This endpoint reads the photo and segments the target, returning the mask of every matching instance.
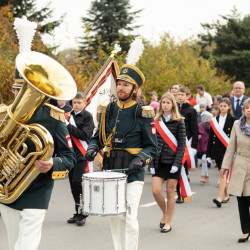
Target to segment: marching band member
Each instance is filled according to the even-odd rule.
[[[81,211],[79,211],[80,199],[80,194],[82,194],[82,177],[83,173],[92,172],[93,170],[93,163],[88,162],[85,158],[85,154],[87,149],[87,144],[88,144],[93,133],[94,127],[94,122],[91,113],[85,110],[85,97],[82,93],[78,93],[72,101],[73,109],[70,113],[66,114],[67,123],[67,127],[70,135],[72,139],[73,146],[76,156],[76,163],[74,167],[69,173],[69,179],[71,190],[75,203],[75,209],[76,213],[66,222],[71,223],[76,223],[77,226],[81,226],[85,224],[86,218],[87,216],[83,215]]]
[[[161,219],[160,224],[161,232],[164,233],[171,231],[172,219],[174,214],[175,206],[175,191],[177,183],[180,178],[181,172],[182,162],[185,150],[186,143],[186,139],[185,126],[183,118],[179,114],[177,105],[174,97],[171,93],[167,93],[162,96],[160,103],[160,107],[156,115],[155,121],[165,128],[161,128],[167,131],[172,138],[178,142],[177,151],[173,151],[170,145],[170,142],[165,138],[168,136],[161,135],[158,130],[158,126],[156,126],[157,130],[157,137],[159,152],[155,158],[154,163],[154,170],[151,169],[152,177],[152,191],[155,199],[162,211],[163,215]],[[166,183],[167,205],[166,205],[164,196],[162,194],[162,187],[166,179]]]
[[[210,127],[209,138],[207,148],[207,153],[206,157],[208,162],[212,162],[211,158],[214,159],[219,171],[221,168],[222,162],[227,148],[232,128],[235,120],[237,119],[233,117],[231,103],[228,98],[222,98],[219,103],[219,115],[215,118],[210,121],[211,126]],[[221,207],[221,204],[229,201],[229,195],[227,191],[229,183],[227,183],[227,176],[220,176],[219,192],[218,193],[217,199],[213,199],[213,202],[218,206],[216,207]],[[225,194],[224,200],[222,200],[223,194],[224,192]]]
[[[10,250],[34,250],[38,248],[41,237],[42,227],[51,196],[54,183],[52,176],[53,172],[64,171],[68,171],[73,167],[75,160],[75,156],[66,137],[68,136],[68,131],[64,122],[64,112],[60,110],[52,105],[46,105],[37,110],[27,124],[37,123],[45,127],[49,131],[53,138],[55,146],[53,157],[49,161],[37,160],[35,163],[35,167],[40,173],[39,175],[19,199],[12,203],[7,205],[0,203],[0,211],[6,227],[8,237],[9,247]],[[21,84],[20,82],[16,82],[12,85],[17,97],[20,88],[16,86]]]
[[[37,109],[26,124],[31,124],[36,123],[45,127],[50,133],[54,141],[54,152],[52,157],[47,160],[35,160],[34,165],[39,174],[31,183],[25,191],[19,197],[9,204],[6,204],[0,200],[0,210],[7,232],[9,246],[10,250],[34,250],[38,248],[40,242],[43,224],[46,212],[48,208],[54,183],[53,176],[62,176],[73,167],[75,160],[75,155],[73,151],[70,147],[69,141],[67,141],[68,131],[65,124],[64,111],[61,110],[51,105],[43,105]],[[20,52],[25,52],[30,51],[31,43],[35,30],[34,23],[24,18],[20,19],[16,17],[14,25],[20,25],[20,30],[25,33],[20,34],[24,41],[20,44],[25,45],[26,50],[22,51],[20,45]],[[12,87],[16,98],[23,85],[24,81],[16,69],[16,80]],[[26,154],[36,151],[34,143],[27,139],[25,142],[27,149]],[[1,115],[6,114],[7,106],[5,109],[1,109]],[[30,40],[26,36],[29,30],[31,30]],[[30,42],[30,43],[25,42],[26,37]],[[33,176],[29,176],[29,178],[33,178]]]
[[[111,103],[100,109],[101,115],[99,122],[98,129],[91,140],[86,155],[86,159],[92,161],[96,153],[100,150],[105,147],[103,165],[103,169],[129,169],[127,180],[127,202],[130,207],[127,212],[126,216],[111,217],[110,221],[111,231],[114,244],[116,250],[126,250],[137,249],[138,244],[139,228],[137,218],[138,208],[143,188],[145,171],[144,166],[150,162],[157,152],[156,131],[153,118],[154,114],[153,108],[148,106],[143,106],[135,101],[138,89],[144,83],[145,79],[143,73],[137,67],[127,64],[121,68],[120,74],[117,79],[117,93],[118,101]]]

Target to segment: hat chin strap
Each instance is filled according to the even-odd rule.
[[[130,94],[128,98],[124,99],[120,99],[120,101],[125,102],[131,97],[135,88],[135,85],[133,83],[133,87]]]

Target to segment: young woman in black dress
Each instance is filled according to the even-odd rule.
[[[215,160],[219,170],[221,169],[222,162],[226,151],[226,147],[224,145],[220,140],[214,131],[212,127],[210,129],[207,150],[207,159],[210,163],[212,158],[213,159]],[[231,131],[235,120],[237,119],[233,117],[230,99],[226,98],[222,98],[219,102],[219,113],[217,117],[216,116],[216,120],[227,136],[230,137]],[[220,179],[219,190],[218,195],[216,199],[213,199],[213,202],[218,206],[216,207],[221,207],[221,203],[225,203],[229,201],[229,195],[227,191],[228,190],[227,177],[225,176],[221,177],[220,175]],[[225,194],[224,200],[222,200],[223,194],[224,192]]]
[[[184,154],[186,142],[185,124],[184,123],[183,117],[179,114],[175,99],[173,95],[169,93],[167,93],[162,96],[158,110],[155,118],[158,122],[163,121],[162,126],[166,126],[171,133],[176,139],[178,144],[176,153],[172,150],[168,144],[157,131],[157,136],[159,152],[154,161],[154,168],[152,172],[153,175],[152,180],[152,191],[155,199],[159,206],[162,211],[162,217],[160,223],[161,232],[164,233],[171,231],[172,219],[174,214],[175,206],[175,191],[177,183],[180,178],[181,171],[182,161]],[[166,188],[167,204],[165,203],[165,199],[162,193],[162,189],[165,179],[166,181]]]

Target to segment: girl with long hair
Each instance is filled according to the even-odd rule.
[[[170,146],[171,141],[167,141],[166,137],[161,135],[157,128],[157,136],[158,146],[159,152],[155,158],[154,163],[154,168],[152,172],[152,190],[154,197],[160,208],[162,212],[162,216],[160,223],[161,232],[164,233],[171,231],[172,219],[174,214],[175,206],[175,191],[177,183],[180,178],[181,171],[182,161],[184,154],[186,142],[185,126],[183,118],[179,113],[175,98],[171,93],[167,93],[162,96],[155,119],[155,123],[159,124],[163,130],[167,133],[169,138],[173,137],[172,138],[177,141],[177,150],[175,153]],[[166,188],[167,203],[166,205],[164,197],[162,194],[162,189],[165,179],[166,181]]]
[[[207,158],[208,162],[211,162],[211,159],[214,159],[219,170],[220,170],[225,152],[227,147],[220,138],[224,135],[225,139],[229,139],[234,122],[236,119],[233,117],[231,103],[228,98],[222,98],[219,102],[219,112],[218,116],[214,120],[214,126],[211,126],[208,143],[207,150]],[[216,207],[221,207],[221,204],[229,201],[228,187],[227,180],[227,176],[220,176],[219,192],[218,193],[217,199],[213,199],[213,202],[218,206]],[[218,134],[219,130],[216,127],[216,123],[219,129],[223,130],[223,132]],[[224,192],[225,194],[224,200],[222,200],[223,194]]]

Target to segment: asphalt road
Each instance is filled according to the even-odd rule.
[[[159,250],[164,249],[173,250],[188,249],[186,250],[241,249],[250,249],[250,242],[241,244],[237,243],[237,239],[241,236],[240,222],[238,216],[237,202],[235,197],[230,197],[230,201],[221,208],[217,208],[212,202],[212,198],[216,198],[218,190],[218,171],[213,167],[209,169],[210,178],[210,182],[203,185],[200,181],[201,167],[190,174],[191,184],[191,188],[194,193],[194,201],[182,204],[176,204],[176,208],[172,226],[172,231],[166,234],[160,233],[159,226],[161,215],[160,209],[154,202],[151,190],[151,176],[148,172],[145,177],[145,182],[143,194],[140,205],[138,218],[140,227],[139,249],[146,250],[154,249]],[[71,217],[74,211],[73,199],[70,192],[68,180],[56,181],[49,209],[44,223],[42,237],[40,246],[40,250],[114,250],[109,227],[109,219],[105,217],[89,217],[86,223],[83,227],[67,224],[66,220]],[[8,250],[5,229],[2,218],[0,219],[0,250]]]

